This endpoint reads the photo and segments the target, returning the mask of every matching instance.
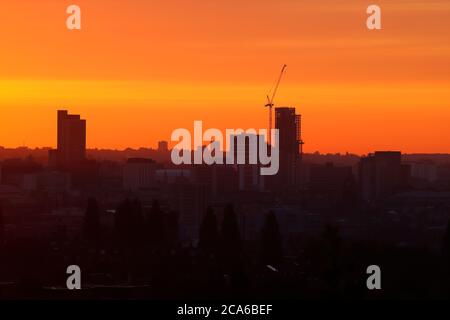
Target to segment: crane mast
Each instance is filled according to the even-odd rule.
[[[271,139],[272,119],[272,114],[273,114],[272,110],[274,106],[274,101],[281,81],[287,67],[287,66],[285,63],[282,68],[279,76],[271,96],[267,95],[267,99],[268,103],[264,107],[268,107],[269,113],[269,117],[268,138],[268,142],[270,146],[271,144]]]

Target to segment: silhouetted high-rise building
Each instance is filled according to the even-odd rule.
[[[238,186],[240,191],[264,191],[265,187],[265,183],[264,176],[260,175],[261,165],[258,161],[259,153],[259,145],[260,135],[254,134],[248,134],[242,133],[231,137],[234,147],[234,153],[235,163],[237,167],[238,181]],[[244,160],[244,164],[238,164],[238,159]],[[253,161],[250,154],[250,153],[251,147],[253,150]],[[257,163],[250,163],[255,162]]]
[[[362,158],[359,165],[359,178],[362,198],[367,202],[372,202],[393,194],[394,192],[399,190],[405,183],[405,168],[402,164],[401,159],[401,152],[393,151],[378,151],[374,154],[370,154],[366,157]]]
[[[51,166],[55,166],[63,168],[70,168],[78,165],[84,162],[86,158],[86,120],[80,118],[80,115],[71,115],[65,110],[58,110],[57,115],[57,150],[51,150],[49,154],[49,162]]]
[[[279,130],[279,147],[280,167],[277,176],[277,187],[291,190],[296,187],[299,179],[299,170],[302,152],[301,125],[301,115],[296,114],[295,108],[285,107],[275,108],[275,128]]]
[[[166,141],[159,141],[158,144],[158,151],[163,152],[167,152],[168,150],[168,142]]]
[[[154,161],[150,159],[136,158],[129,158],[124,166],[123,171],[123,182],[125,190],[134,192],[136,191],[148,189],[155,186],[156,180],[156,170],[160,167]]]
[[[325,202],[333,206],[354,200],[353,194],[354,196],[356,193],[356,183],[352,171],[352,167],[348,166],[342,167],[336,166],[332,163],[329,162],[324,165],[311,165],[309,172],[309,187],[315,194],[321,194],[321,201],[324,205]]]
[[[180,238],[183,241],[196,241],[198,237],[200,225],[209,203],[210,193],[206,184],[198,183],[191,183],[186,179],[180,179],[173,184],[169,184],[168,189],[168,199],[171,209],[175,211],[179,214]]]

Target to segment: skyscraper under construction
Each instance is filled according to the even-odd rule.
[[[293,191],[298,187],[302,152],[302,148],[303,142],[301,136],[301,115],[297,114],[295,108],[289,107],[279,107],[275,109],[275,128],[279,130],[279,136],[280,166],[276,181],[277,189],[284,191]]]

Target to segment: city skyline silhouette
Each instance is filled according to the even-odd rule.
[[[225,313],[240,308],[249,316],[254,307],[279,315],[284,302],[296,309],[288,318],[304,314],[306,304],[317,315],[323,309],[335,311],[331,301],[347,312],[358,302],[368,303],[368,310],[374,311],[382,301],[450,300],[450,16],[450,0],[378,0],[371,4],[361,0],[248,0],[244,1],[80,0],[69,3],[59,0],[2,1],[0,8],[1,49],[0,54],[0,300],[140,300],[151,316],[156,303],[169,315],[182,317],[198,311],[197,316],[219,315],[219,302]]]
[[[383,30],[371,31],[366,28],[366,4],[356,0],[339,3],[329,0],[322,1],[321,5],[305,2],[265,0],[261,2],[253,0],[238,9],[233,3],[213,3],[201,0],[192,5],[176,0],[172,6],[161,0],[146,3],[138,0],[112,6],[105,0],[93,2],[81,0],[77,3],[83,11],[83,29],[72,33],[65,28],[66,4],[56,0],[36,1],[25,0],[17,4],[12,2],[0,19],[0,28],[15,32],[4,32],[0,71],[0,139],[3,146],[55,147],[53,113],[54,109],[67,108],[90,119],[88,147],[119,149],[156,146],[158,140],[168,140],[173,129],[188,127],[195,120],[203,120],[206,126],[220,129],[245,127],[262,128],[267,127],[267,115],[263,108],[268,93],[283,62],[289,65],[278,94],[276,106],[293,106],[303,115],[307,124],[304,129],[308,151],[366,154],[375,150],[401,150],[407,153],[433,153],[450,151],[450,142],[439,137],[449,136],[450,106],[448,57],[449,20],[445,18],[450,9],[450,4],[441,0],[394,3],[385,0],[378,3],[383,11]],[[264,23],[271,14],[276,14],[276,23]]]

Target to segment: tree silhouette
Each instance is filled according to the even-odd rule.
[[[338,289],[341,273],[340,258],[341,260],[341,239],[339,235],[339,227],[330,225],[327,225],[322,235],[322,253],[324,259],[322,263],[323,271],[323,276],[326,282],[331,290],[336,290]]]
[[[120,247],[124,247],[125,245],[126,240],[127,236],[127,217],[129,213],[131,204],[130,205],[129,199],[126,199],[118,205],[114,217],[114,223],[116,240],[118,244]]]
[[[115,225],[116,239],[119,245],[123,249],[129,249],[134,248],[139,245],[142,240],[142,227],[143,223],[142,212],[142,207],[140,201],[136,200],[132,201],[127,199],[118,206],[116,211],[115,220]]]
[[[100,220],[98,202],[93,198],[89,198],[87,207],[84,219],[84,234],[85,240],[89,243],[93,245],[98,245],[100,237]]]
[[[226,271],[232,271],[240,266],[240,260],[242,251],[242,247],[240,235],[237,221],[233,206],[229,203],[224,210],[224,215],[221,227],[220,242],[221,255],[222,259],[222,264]]]
[[[174,249],[178,246],[179,238],[179,216],[177,212],[175,211],[170,211],[167,216],[166,219],[166,235],[168,243],[168,245],[170,249]]]
[[[3,209],[1,203],[0,205],[0,246],[2,245],[5,239],[5,229],[4,224]]]
[[[448,267],[450,266],[450,222],[449,220],[446,231],[444,235],[443,242],[442,250],[442,254]]]
[[[151,210],[147,213],[146,226],[147,238],[149,241],[149,243],[153,249],[160,249],[166,242],[166,230],[164,222],[164,217],[162,212],[158,201],[154,200],[152,204]]]
[[[267,216],[262,232],[262,254],[263,264],[276,265],[280,263],[282,258],[282,242],[278,223],[275,214],[271,211]]]
[[[213,256],[217,255],[218,244],[219,238],[216,216],[212,208],[208,206],[207,212],[204,218],[200,227],[199,242],[199,247],[202,251],[204,253],[209,256]]]
[[[131,202],[130,208],[129,227],[128,233],[132,243],[132,246],[137,247],[135,246],[140,246],[143,240],[143,235],[144,221],[142,205],[141,201],[138,199],[136,199]]]

